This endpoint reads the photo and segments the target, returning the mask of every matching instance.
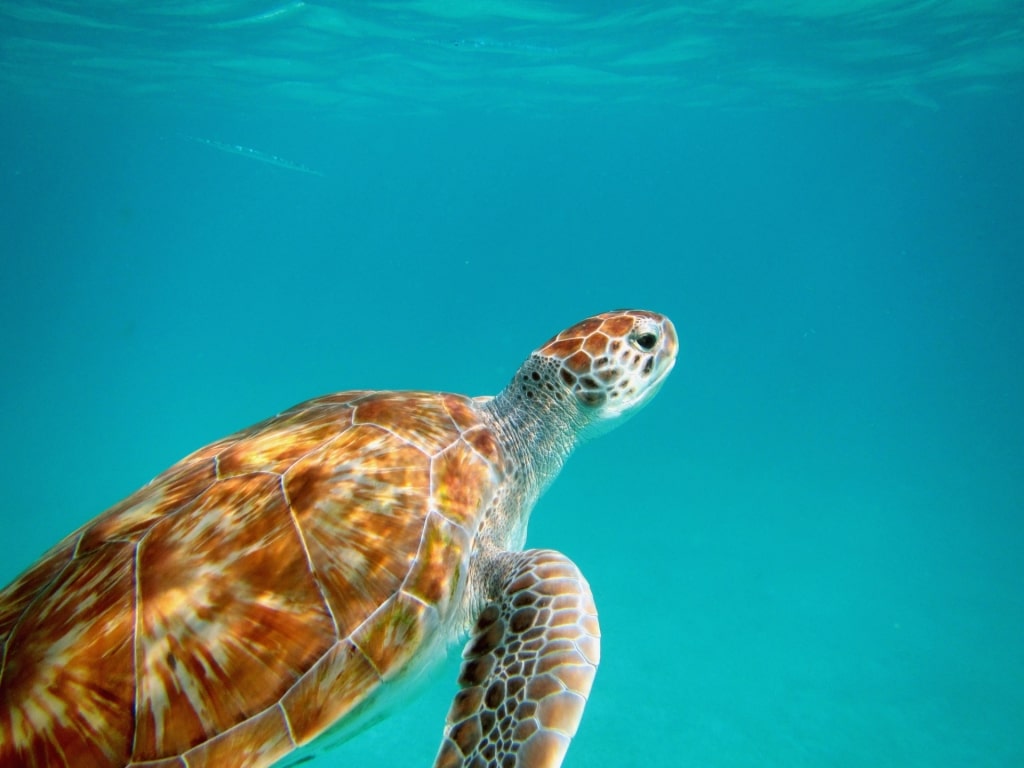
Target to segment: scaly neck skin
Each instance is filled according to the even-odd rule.
[[[523,365],[506,388],[482,407],[505,450],[517,478],[514,483],[522,495],[519,500],[527,514],[533,503],[556,476],[579,440],[580,433],[587,421],[574,396],[562,386],[547,358],[531,356]]]
[[[572,394],[564,389],[552,389],[545,386],[545,366],[543,360],[531,356],[521,367],[507,387],[494,397],[478,405],[480,416],[497,438],[505,457],[504,477],[479,526],[471,566],[470,587],[465,601],[462,619],[455,623],[468,629],[487,602],[497,599],[505,573],[500,553],[522,550],[525,544],[530,514],[537,499],[558,473],[578,441],[579,430],[587,422]],[[561,383],[551,381],[553,388]]]

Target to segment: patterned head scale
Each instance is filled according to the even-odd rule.
[[[582,411],[589,413],[593,422],[613,419],[638,408],[650,400],[674,365],[679,341],[669,318],[656,313],[638,310],[619,310],[597,315],[579,323],[558,334],[533,354],[536,369],[545,369],[572,392]]]

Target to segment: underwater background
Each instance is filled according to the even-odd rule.
[[[13,2],[0,4],[0,487],[0,583],[7,583],[61,538],[193,449],[314,395],[351,388],[428,388],[484,395],[499,391],[531,349],[586,315],[629,305],[669,314],[682,343],[676,369],[652,405],[621,428],[581,448],[534,511],[528,545],[561,549],[580,564],[595,592],[604,632],[602,669],[565,766],[1024,766],[1024,10],[1015,0],[751,0],[747,2],[281,2]],[[427,766],[432,762],[458,671],[456,647],[421,696],[385,722],[303,765]]]

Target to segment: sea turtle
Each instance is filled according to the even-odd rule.
[[[412,679],[453,640],[470,633],[435,767],[558,767],[580,720],[599,659],[599,627],[591,592],[578,567],[554,550],[523,550],[530,509],[580,439],[649,401],[674,364],[678,341],[670,320],[652,312],[625,310],[597,315],[568,328],[531,354],[507,387],[492,399],[441,393],[349,391],[316,398],[195,452],[58,544],[0,595],[0,767],[74,767],[221,768],[267,766],[326,731],[345,727],[379,708],[383,694]]]

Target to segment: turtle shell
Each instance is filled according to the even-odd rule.
[[[268,765],[340,720],[383,683],[399,675],[458,611],[479,519],[504,476],[501,448],[468,398],[447,394],[347,392],[316,399],[193,453],[62,542],[0,594],[0,766],[186,766]]]

